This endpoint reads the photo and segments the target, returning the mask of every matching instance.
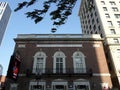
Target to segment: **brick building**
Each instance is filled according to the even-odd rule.
[[[12,64],[9,65],[9,67],[7,75],[6,86],[6,90],[108,90],[113,87],[112,86],[111,79],[106,60],[105,55],[103,48],[103,45],[102,40],[99,35],[90,35],[70,34],[20,34],[14,39],[16,44],[15,43],[14,55],[13,55],[16,59],[11,58],[10,63],[12,63],[16,60],[18,64],[18,71],[15,75],[9,68],[13,68]]]

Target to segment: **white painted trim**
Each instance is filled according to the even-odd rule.
[[[82,60],[83,68],[82,66],[83,72],[84,74],[86,71],[86,70],[85,57],[83,53],[79,51],[75,51],[77,52],[74,52],[72,58],[73,56],[73,63],[74,69],[74,73],[79,73],[77,69],[78,68],[79,69],[81,69],[77,67],[76,62],[76,58],[78,58]]]
[[[31,90],[31,86],[36,85],[40,85],[44,86],[44,90],[45,90],[46,82],[40,81],[36,82],[38,81],[30,81],[29,88],[29,90]]]
[[[76,81],[74,81],[74,90],[75,90],[75,86],[81,85],[85,85],[88,86],[89,90],[90,90],[90,86],[89,81],[87,81],[83,79]]]
[[[36,47],[83,47],[82,44],[37,44]]]
[[[100,73],[102,74],[97,73],[93,73],[93,76],[111,76],[110,73]]]
[[[55,52],[55,53],[53,57],[54,61],[53,59],[54,63],[53,61],[53,73],[56,73],[56,57],[60,57],[63,59],[63,73],[66,73],[66,69],[65,58],[66,57],[64,53],[62,51],[59,51]],[[61,56],[59,56],[59,55],[60,55]]]
[[[37,52],[34,56],[33,71],[31,72],[36,73],[35,67],[36,69],[37,58],[43,58],[43,66],[42,73],[45,73],[46,60],[46,56],[47,57],[45,53],[41,51],[39,52]]]
[[[25,48],[27,46],[24,44],[18,44],[18,48]]]

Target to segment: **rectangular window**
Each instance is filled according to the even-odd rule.
[[[107,7],[103,7],[104,12],[105,11],[109,11],[107,9]]]
[[[36,69],[36,73],[42,73],[43,71],[43,58],[37,58]]]
[[[112,34],[116,34],[115,29],[110,29],[111,33]]]
[[[117,7],[112,7],[112,9],[114,12],[118,12],[119,11]]]
[[[99,31],[101,30],[100,24],[98,27]]]
[[[120,27],[120,21],[117,21],[118,27]]]
[[[119,42],[119,40],[115,38],[116,39],[113,39],[115,44],[118,44]]]
[[[103,1],[100,2],[102,3],[100,4],[105,5],[105,2]]]
[[[114,14],[115,18],[120,19],[120,14]]]
[[[107,21],[107,22],[110,27],[113,26],[112,21]]]
[[[75,61],[75,63],[76,67],[75,72],[78,73],[84,72],[83,63],[83,62],[82,58],[77,58],[76,56]]]
[[[63,58],[56,58],[56,73],[63,73]]]
[[[109,14],[105,14],[106,18],[110,18],[110,15]]]
[[[99,19],[97,17],[96,22],[99,23]]]
[[[120,49],[117,49],[117,53],[119,53],[120,55]]]
[[[113,1],[108,2],[112,5],[116,5],[117,4]]]
[[[94,24],[94,17],[92,20],[92,24]]]

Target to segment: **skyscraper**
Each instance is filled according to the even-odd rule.
[[[119,87],[120,85],[120,64],[119,66],[120,60],[120,0],[82,0],[81,3],[79,14],[80,16],[81,25],[82,29],[82,33],[85,34],[100,34],[103,39],[104,37],[104,43],[105,51],[109,67],[109,69],[111,73],[111,78],[112,76],[114,86]]]
[[[2,73],[3,68],[1,64],[0,65],[0,75],[1,77]]]
[[[1,44],[3,36],[4,36],[4,33],[6,29],[11,13],[11,10],[8,4],[9,3],[4,2],[0,2],[0,44]]]

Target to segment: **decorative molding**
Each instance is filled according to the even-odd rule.
[[[26,47],[25,44],[20,44],[19,43],[18,48],[25,48]]]
[[[82,44],[50,44],[52,45],[48,44],[37,44],[36,47],[83,47]]]

